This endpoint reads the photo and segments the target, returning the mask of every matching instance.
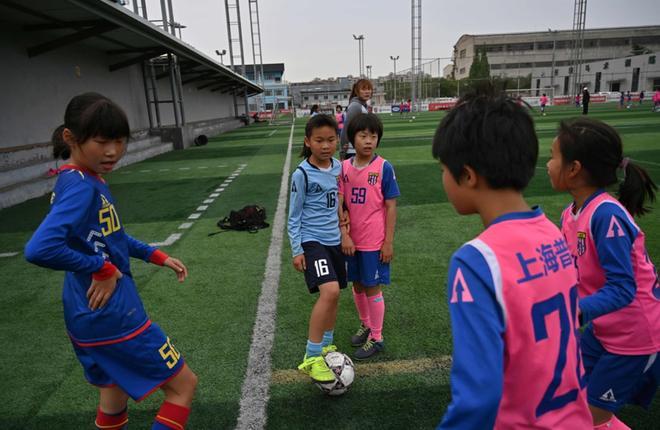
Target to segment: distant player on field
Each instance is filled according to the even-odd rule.
[[[344,258],[341,251],[337,193],[341,170],[341,163],[333,157],[337,146],[337,123],[331,115],[319,114],[309,119],[305,128],[304,146],[301,155],[306,158],[301,162],[292,175],[288,224],[288,233],[293,256],[293,265],[296,270],[303,272],[309,293],[320,293],[312,310],[309,322],[307,346],[303,362],[298,366],[299,370],[319,382],[329,382],[335,380],[335,376],[322,357],[329,352],[336,350],[333,340],[340,290],[346,287],[346,279]]]
[[[160,327],[149,319],[138,293],[130,267],[130,257],[136,258],[173,269],[181,283],[187,276],[187,268],[178,260],[153,247],[134,239],[126,233],[115,208],[115,202],[102,175],[110,173],[125,151],[130,134],[128,121],[123,110],[104,96],[94,93],[86,93],[73,98],[67,106],[63,124],[53,133],[54,155],[70,161],[59,169],[50,211],[25,247],[26,260],[41,266],[66,272],[63,293],[64,314],[67,331],[87,380],[99,389],[100,397],[95,424],[98,429],[125,429],[128,421],[127,404],[129,396],[138,402],[159,388],[164,392],[165,398],[151,429],[184,429],[198,380]]]
[[[564,238],[538,207],[530,208],[521,194],[534,175],[538,154],[538,142],[533,122],[526,109],[506,97],[469,96],[460,100],[441,122],[433,140],[433,155],[440,160],[445,194],[460,215],[479,214],[486,230],[454,252],[449,265],[447,291],[453,338],[453,361],[451,375],[452,400],[438,429],[587,429],[592,425],[586,399],[577,338],[577,273]]]
[[[342,228],[342,248],[347,257],[348,280],[353,282],[353,296],[361,323],[357,332],[351,339],[351,344],[359,348],[355,353],[355,358],[359,360],[368,359],[385,348],[382,333],[385,309],[382,286],[390,284],[390,262],[393,256],[393,244],[396,219],[396,199],[400,194],[392,164],[375,153],[383,134],[383,125],[376,114],[358,114],[347,125],[348,138],[356,150],[356,156],[342,162],[342,176],[339,187],[340,205],[345,205],[350,215],[350,225]]]
[[[636,403],[648,408],[660,380],[660,289],[657,272],[651,261],[645,246],[645,236],[632,217],[646,213],[645,202],[654,200],[656,186],[644,170],[623,157],[622,143],[617,131],[601,121],[584,118],[561,122],[559,133],[552,146],[552,157],[547,165],[552,187],[556,190],[569,192],[575,200],[561,215],[561,227],[579,272],[578,284],[580,321],[587,326],[581,338],[583,360],[588,379],[587,393],[595,429],[609,430],[629,429],[613,415],[626,403]],[[619,188],[618,201],[604,189],[618,182],[617,170],[622,170],[624,179]]]
[[[546,115],[545,110],[546,106],[548,102],[548,98],[545,93],[543,93],[539,100],[540,104],[541,110],[542,115],[544,116]]]

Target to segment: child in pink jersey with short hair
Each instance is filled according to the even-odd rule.
[[[353,356],[359,360],[368,359],[384,349],[382,333],[385,309],[385,304],[381,288],[390,283],[390,264],[393,254],[393,243],[396,218],[396,199],[400,194],[393,168],[389,162],[375,153],[383,133],[383,125],[376,114],[359,114],[348,123],[346,133],[356,152],[355,156],[343,161],[341,179],[339,189],[340,203],[346,207],[350,216],[350,226],[342,228],[342,248],[346,255],[348,280],[353,282],[353,295],[361,322],[361,326],[351,340],[352,345],[359,347]]]
[[[588,379],[587,393],[595,429],[630,429],[613,415],[628,402],[648,407],[656,391],[660,377],[660,290],[657,273],[645,248],[645,235],[636,224],[632,215],[642,215],[649,210],[643,206],[646,199],[654,200],[656,187],[646,172],[623,156],[622,142],[618,134],[612,127],[598,120],[583,118],[561,122],[558,135],[552,146],[552,158],[546,163],[553,189],[569,192],[575,200],[562,214],[561,227],[579,272],[578,284],[580,319],[587,326],[581,339],[583,359]],[[617,171],[623,169],[624,179],[620,186],[618,201],[603,189],[617,183]]]
[[[447,290],[453,337],[453,358],[451,374],[452,400],[438,428],[467,430],[496,429],[583,429],[591,427],[591,420],[585,394],[577,337],[577,273],[561,233],[538,207],[530,208],[522,194],[534,174],[538,155],[538,143],[532,119],[524,108],[511,99],[481,95],[464,97],[443,119],[433,139],[433,155],[441,161],[443,186],[449,200],[460,215],[479,214],[485,228],[483,232],[457,250],[450,260]]]

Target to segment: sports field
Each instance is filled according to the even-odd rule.
[[[200,379],[189,425],[192,430],[236,428],[251,344],[256,352],[250,370],[264,376],[263,368],[270,368],[268,400],[263,411],[270,429],[334,428],[341,429],[419,429],[435,427],[450,400],[449,374],[452,344],[445,289],[447,265],[452,252],[482,229],[478,216],[459,217],[445,198],[437,162],[431,157],[430,141],[443,112],[417,114],[414,123],[397,115],[384,115],[385,131],[379,153],[393,163],[401,191],[392,269],[393,284],[384,290],[387,308],[384,332],[387,350],[373,362],[357,365],[357,379],[348,394],[338,398],[327,397],[293,370],[303,356],[309,313],[315,297],[308,294],[301,274],[293,269],[285,230],[280,258],[266,269],[275,215],[290,135],[293,141],[291,168],[296,166],[303,138],[304,120],[291,125],[255,125],[211,139],[207,146],[173,152],[123,168],[107,176],[123,225],[132,236],[147,242],[166,242],[162,249],[186,262],[191,277],[180,286],[170,271],[134,260],[132,270],[149,315],[166,331]],[[63,274],[31,265],[24,261],[21,249],[48,210],[48,195],[0,212],[0,272],[4,278],[0,292],[0,323],[1,361],[0,420],[2,429],[92,429],[97,397],[95,389],[86,383],[65,331],[60,300]],[[645,167],[660,185],[660,116],[646,108],[620,112],[612,105],[594,106],[590,115],[614,125],[623,136],[625,154]],[[544,168],[558,120],[579,114],[573,107],[551,109],[545,118],[535,114],[541,146],[538,171],[526,193],[530,205],[539,204],[554,222],[571,198],[552,191]],[[249,203],[266,206],[271,227],[257,233],[225,232],[212,236],[218,219]],[[349,290],[342,293],[335,339],[340,350],[352,354],[348,339],[359,324]],[[625,408],[620,417],[634,429],[657,429],[660,421],[660,393],[648,413],[636,407]],[[655,203],[655,211],[637,221],[646,234],[648,250],[656,265],[660,263],[660,204]],[[163,398],[158,392],[140,404],[129,403],[130,428],[147,429]],[[277,307],[266,309],[254,339],[253,332],[261,289],[270,281]],[[247,389],[243,420],[250,420],[261,413],[262,394]],[[269,345],[270,333],[275,333],[270,361],[259,352]],[[279,282],[271,277],[281,268]]]

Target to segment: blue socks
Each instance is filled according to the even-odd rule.
[[[308,339],[306,349],[306,357],[322,356],[322,348],[327,346],[333,343],[334,335],[334,330],[329,330],[324,332],[322,342],[320,343],[315,343]]]
[[[325,331],[323,337],[322,342],[322,346],[325,347],[333,343],[333,338],[334,330],[327,330],[329,331]]]
[[[309,357],[321,356],[322,352],[322,343],[317,343],[313,342],[308,339],[306,349],[306,355],[309,359]]]

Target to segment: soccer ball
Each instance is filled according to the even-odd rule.
[[[415,116],[412,116],[412,119],[415,120]]]
[[[337,380],[326,383],[317,382],[315,383],[321,391],[330,396],[338,396],[345,393],[353,382],[355,375],[355,370],[353,362],[347,355],[340,352],[330,352],[325,357],[326,364],[335,374]]]

